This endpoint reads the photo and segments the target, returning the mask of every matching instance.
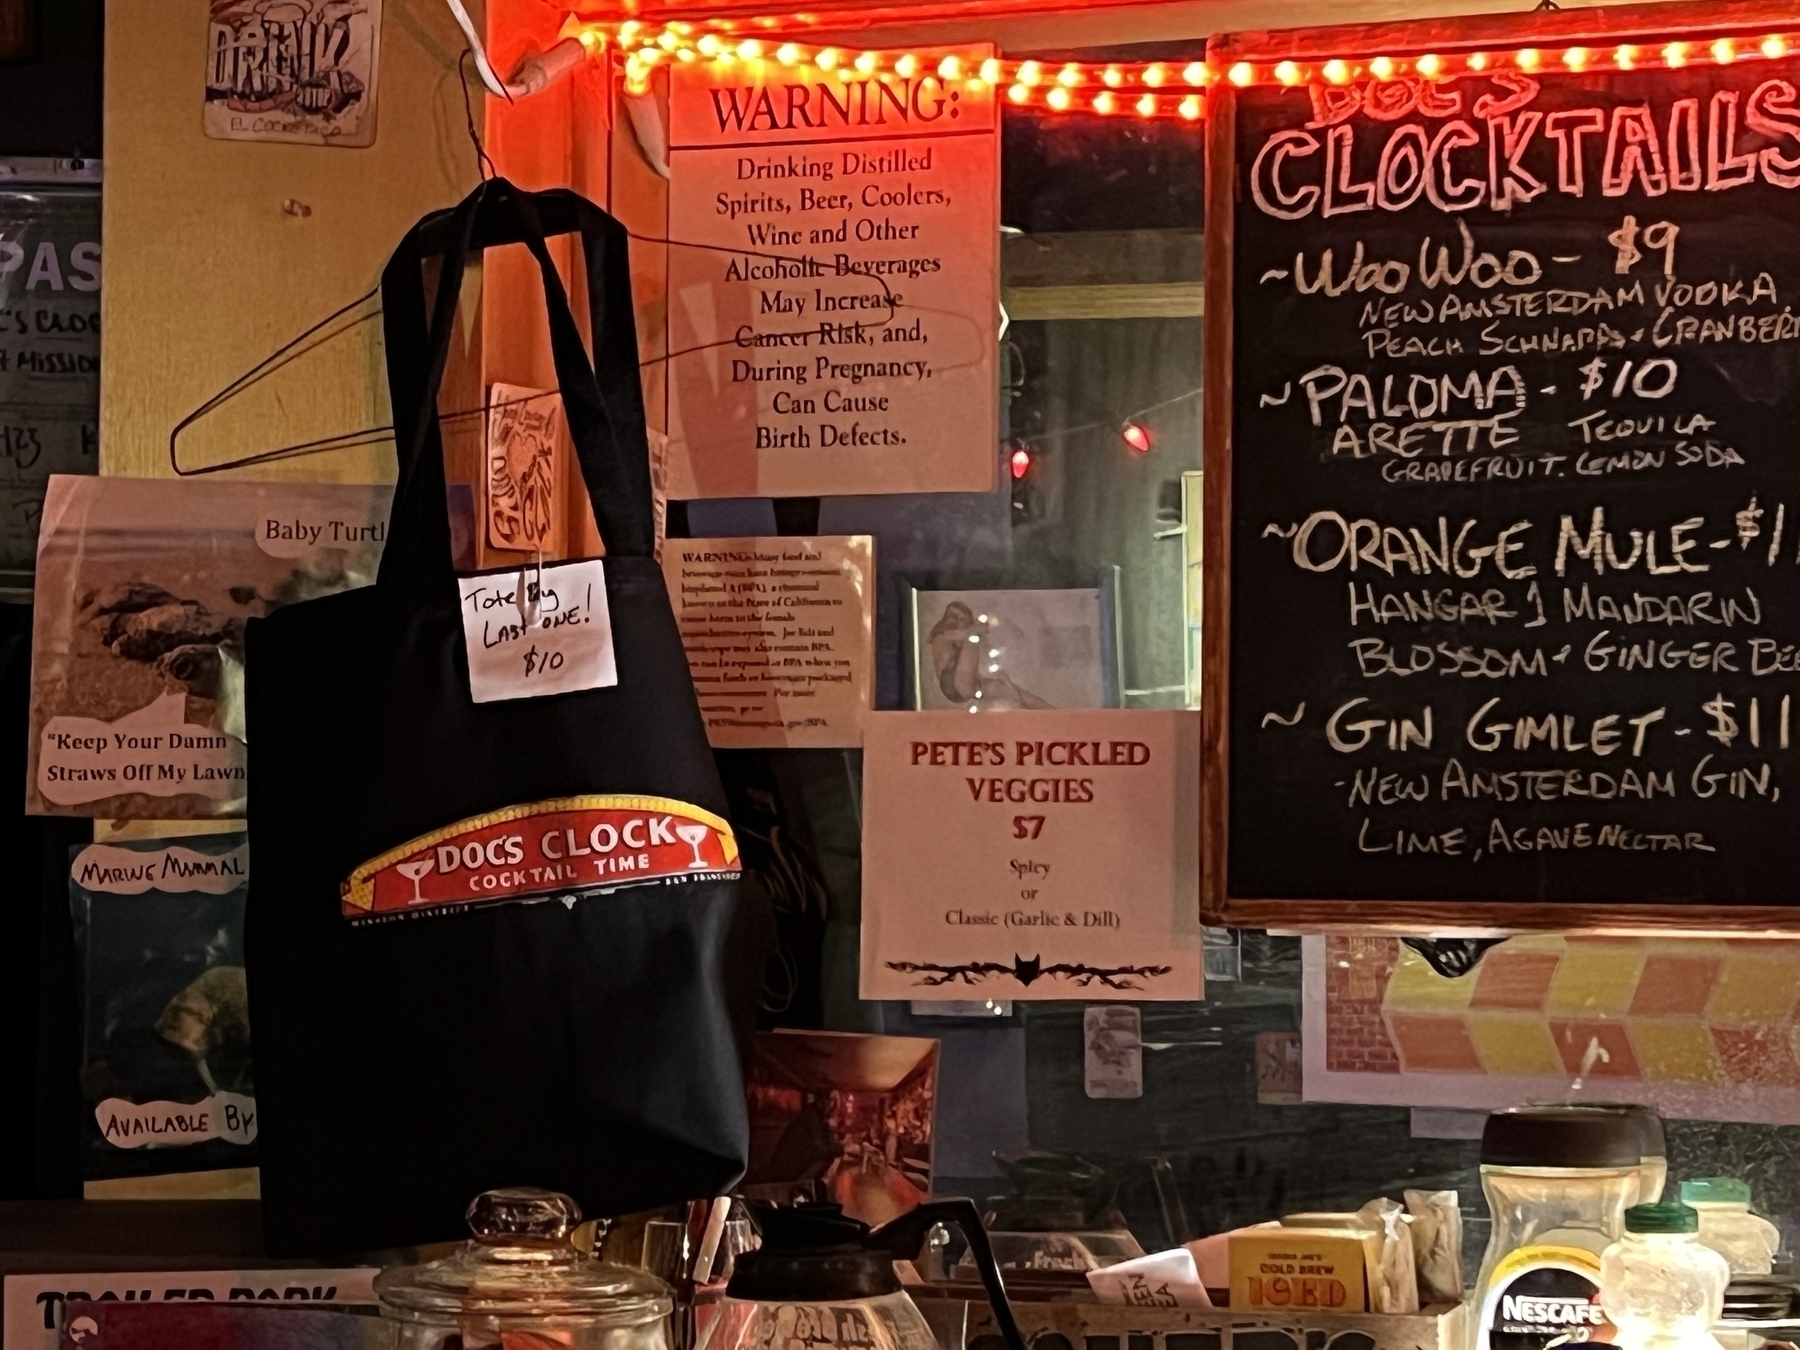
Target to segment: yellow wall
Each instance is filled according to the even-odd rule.
[[[108,6],[101,442],[103,472],[137,476],[170,476],[170,436],[180,420],[252,366],[326,315],[371,290],[394,243],[420,215],[460,199],[478,180],[456,63],[464,43],[442,0],[385,0],[376,143],[368,150],[214,141],[201,132],[207,0],[128,0]],[[179,452],[184,467],[213,464],[319,437],[336,436],[388,422],[377,304],[369,302],[351,325],[182,434]],[[503,171],[530,188],[570,181],[646,235],[660,234],[664,185],[645,169],[623,126],[611,130],[618,153],[607,173],[607,92],[593,71],[521,107],[492,106],[477,88],[475,114]],[[1202,35],[1234,28],[1515,9],[1518,0],[1186,0],[1182,3],[991,20],[977,18],[862,34],[870,42],[991,38],[1008,50]],[[549,383],[540,303],[527,258],[489,259],[502,302],[482,313],[469,292],[462,357],[474,363],[457,394],[475,402],[488,379]],[[527,48],[551,42],[562,11],[539,0],[468,0],[477,21],[491,9],[494,64],[506,72]],[[236,476],[374,481],[393,476],[392,442],[376,443],[233,472]],[[650,354],[660,341],[662,250],[642,242],[635,249],[641,340]],[[659,421],[661,368],[646,367],[650,409]],[[283,210],[289,200],[311,208],[303,217]]]
[[[127,0],[107,6],[101,456],[106,474],[169,476],[169,434],[184,416],[268,354],[322,317],[372,288],[396,240],[426,211],[454,203],[478,180],[456,68],[463,41],[442,0],[384,0],[376,143],[365,150],[212,140],[201,131],[208,0]],[[320,347],[182,436],[183,465],[213,463],[310,438],[381,424],[388,420],[378,318]],[[374,481],[392,477],[391,442],[247,470],[249,476]],[[312,208],[305,218],[283,211],[290,199]]]

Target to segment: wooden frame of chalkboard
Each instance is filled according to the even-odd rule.
[[[1664,3],[1223,36],[1208,45],[1214,70],[1291,61],[1308,73],[1295,88],[1220,83],[1208,103],[1205,248],[1202,909],[1209,924],[1406,931],[1649,930],[1800,933],[1800,880],[1789,886],[1781,859],[1800,822],[1800,727],[1789,752],[1790,697],[1800,686],[1800,455],[1789,455],[1800,410],[1800,62],[1765,36],[1800,32],[1800,6],[1751,3]],[[1413,97],[1385,90],[1377,117],[1316,99],[1303,80],[1342,57],[1359,92],[1377,55],[1409,74],[1428,52],[1462,69],[1478,50],[1484,70]],[[1406,309],[1430,272],[1440,284],[1427,321]],[[1586,291],[1587,322],[1547,309]],[[1669,42],[1688,42],[1694,64],[1660,59]],[[1266,154],[1287,177],[1255,182]],[[1706,43],[1732,39],[1721,64]]]

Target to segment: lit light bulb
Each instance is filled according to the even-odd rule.
[[[1039,62],[1032,60],[1028,60],[1019,67],[1017,74],[1017,82],[1033,88],[1042,82],[1042,68]]]
[[[1228,72],[1228,78],[1233,85],[1239,87],[1244,87],[1253,82],[1255,75],[1254,68],[1250,63],[1240,61],[1232,66]]]
[[[1022,84],[1015,83],[1008,88],[1008,99],[1016,104],[1023,104],[1029,101],[1031,94],[1030,88]]]
[[[990,57],[982,62],[979,72],[979,78],[989,84],[997,84],[1001,77],[1001,64],[998,59]]]
[[[1671,68],[1681,68],[1687,63],[1687,47],[1685,43],[1678,41],[1669,43],[1662,51],[1664,63]]]
[[[856,70],[864,75],[868,75],[874,71],[878,64],[878,58],[875,52],[865,50],[856,57],[854,64]]]
[[[1146,118],[1154,115],[1157,109],[1157,100],[1154,95],[1146,93],[1135,102],[1134,107],[1139,115]]]
[[[1203,62],[1196,61],[1188,64],[1184,69],[1182,73],[1183,82],[1190,86],[1200,86],[1206,83],[1207,70]]]
[[[1071,63],[1064,66],[1056,78],[1058,83],[1066,88],[1072,88],[1081,84],[1084,78],[1080,69],[1077,65]]]
[[[1327,82],[1340,86],[1346,84],[1351,77],[1351,72],[1347,63],[1341,59],[1334,58],[1326,62],[1322,72]]]
[[[1124,78],[1118,67],[1108,65],[1102,75],[1102,81],[1107,87],[1116,89],[1124,83]]]
[[[722,44],[717,36],[711,33],[706,33],[699,38],[696,44],[696,49],[702,54],[709,57],[718,55],[722,48]]]
[[[1490,63],[1490,57],[1485,52],[1476,52],[1468,56],[1467,63],[1470,69],[1478,72],[1486,69]]]
[[[1615,51],[1614,60],[1619,69],[1630,69],[1634,68],[1638,55],[1636,47],[1629,44],[1620,45]]]
[[[1787,42],[1781,37],[1774,34],[1765,38],[1760,45],[1760,50],[1765,57],[1771,59],[1778,59],[1786,54],[1788,49]]]
[[[736,54],[739,58],[747,61],[758,59],[763,55],[763,46],[761,42],[755,39],[747,39],[737,45]]]
[[[675,55],[678,61],[685,64],[691,63],[697,59],[695,51],[687,47],[681,47],[676,50]]]
[[[905,53],[894,64],[895,73],[902,79],[910,79],[917,73],[919,66],[918,58],[913,53]]]
[[[813,60],[820,70],[829,72],[838,67],[841,59],[841,54],[836,48],[828,47],[819,51]]]
[[[1521,70],[1530,71],[1536,69],[1541,62],[1541,54],[1535,48],[1527,48],[1519,51],[1515,59],[1517,65]]]
[[[1735,45],[1730,38],[1720,38],[1711,45],[1711,52],[1716,62],[1722,65],[1733,63],[1737,54]]]
[[[1434,80],[1442,74],[1444,66],[1441,57],[1435,54],[1425,54],[1419,58],[1415,64],[1415,68],[1421,76],[1429,80]]]
[[[1116,111],[1117,105],[1114,95],[1110,91],[1102,90],[1092,101],[1092,106],[1095,111],[1103,115],[1109,115]]]
[[[937,68],[937,75],[944,80],[952,80],[960,78],[962,74],[962,66],[959,58],[954,55],[947,55],[940,62]]]
[[[664,58],[665,54],[663,50],[654,46],[647,46],[640,49],[637,54],[643,65],[647,67],[654,67]]]
[[[1178,106],[1178,110],[1183,118],[1191,121],[1200,118],[1204,109],[1203,101],[1200,95],[1190,94],[1183,98]]]
[[[1377,56],[1370,63],[1369,70],[1379,80],[1385,81],[1391,79],[1395,73],[1396,67],[1392,59],[1386,56]]]
[[[802,56],[801,49],[793,43],[783,43],[775,52],[776,59],[782,66],[792,66],[798,63]]]
[[[1159,63],[1153,63],[1144,70],[1142,77],[1143,83],[1150,88],[1157,88],[1165,83],[1167,76],[1165,68]]]
[[[1300,83],[1302,76],[1301,68],[1294,62],[1290,60],[1284,60],[1275,67],[1276,78],[1285,86],[1292,86]]]
[[[1139,454],[1147,453],[1152,449],[1153,441],[1148,429],[1138,422],[1128,420],[1121,426],[1121,435],[1130,449]]]
[[[1053,109],[1057,111],[1066,111],[1071,103],[1071,96],[1067,88],[1057,84],[1051,88],[1046,96],[1046,102]]]
[[[1580,47],[1574,47],[1567,50],[1563,56],[1564,65],[1571,71],[1581,71],[1587,66],[1590,54],[1587,49]]]
[[[1015,481],[1023,479],[1029,472],[1032,464],[1032,457],[1029,451],[1023,447],[1018,447],[1013,450],[1009,458],[1009,466],[1012,477]]]
[[[666,28],[656,39],[657,45],[667,52],[674,52],[680,45],[680,39],[678,34]]]

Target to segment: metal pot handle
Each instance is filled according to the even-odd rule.
[[[895,1260],[912,1260],[923,1246],[930,1228],[938,1223],[953,1224],[964,1234],[979,1270],[999,1331],[1011,1350],[1028,1350],[1016,1320],[979,1211],[972,1199],[958,1198],[924,1203],[869,1234],[865,1246],[885,1251]]]

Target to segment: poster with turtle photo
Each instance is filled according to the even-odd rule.
[[[382,0],[210,0],[204,130],[212,138],[358,147],[374,144]]]
[[[290,603],[372,584],[387,531],[390,486],[179,481],[57,475],[50,479],[42,518],[35,583],[28,812],[122,819],[180,819],[242,816],[245,806],[243,633],[247,620]]]

